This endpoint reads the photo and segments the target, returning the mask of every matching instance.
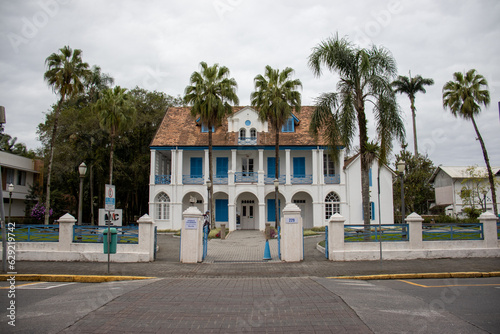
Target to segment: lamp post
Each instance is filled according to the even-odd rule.
[[[80,178],[79,197],[78,216],[78,225],[82,225],[82,207],[83,187],[83,180],[85,176],[87,169],[87,165],[83,162],[79,165],[78,169]]]
[[[401,160],[397,162],[397,169],[401,178],[401,208],[402,220],[402,224],[404,224],[405,216],[405,210],[404,191],[404,176],[406,163],[402,160]]]
[[[210,226],[212,229],[215,228],[212,221],[211,220],[212,215],[211,200],[210,196],[212,184],[211,180],[210,179],[206,181],[208,196],[208,209],[209,213],[208,217],[210,225]]]
[[[8,222],[10,225],[11,215],[11,210],[12,198],[12,194],[14,190],[14,186],[11,182],[8,186],[9,198],[9,215]]]
[[[276,177],[273,182],[274,183],[275,191],[275,226],[277,229],[280,225],[279,224],[279,214],[278,197],[278,193],[279,181]]]

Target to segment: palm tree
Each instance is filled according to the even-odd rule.
[[[51,175],[54,153],[54,147],[57,131],[58,121],[62,106],[67,98],[72,98],[84,91],[84,86],[83,81],[89,74],[89,67],[88,63],[83,62],[81,56],[82,51],[78,49],[73,50],[67,45],[60,49],[60,53],[54,53],[45,59],[45,63],[48,69],[44,75],[44,79],[60,97],[54,112],[54,122],[50,144],[49,162],[47,172],[47,177],[45,215],[44,223],[49,224]]]
[[[489,159],[485,145],[478,128],[474,117],[481,112],[481,105],[488,107],[490,99],[487,80],[481,75],[477,73],[475,69],[471,69],[467,73],[455,72],[453,76],[454,80],[447,82],[443,87],[443,106],[446,110],[448,108],[455,117],[461,117],[466,120],[471,120],[482,149],[483,155],[488,172],[488,176],[492,194],[494,214],[498,217],[498,211],[496,199],[496,192],[493,174],[490,166]]]
[[[232,113],[232,108],[230,103],[237,105],[239,100],[236,94],[237,84],[234,78],[229,78],[230,72],[228,68],[217,63],[209,67],[204,61],[199,64],[201,68],[200,72],[193,72],[190,78],[190,85],[185,88],[185,94],[184,98],[185,104],[192,104],[191,114],[194,118],[199,117],[202,125],[208,127],[209,161],[209,180],[212,185],[209,189],[210,205],[210,221],[213,229],[215,226],[213,187],[213,168],[212,145],[212,136],[213,130],[220,125],[224,118]]]
[[[129,94],[125,92],[128,90],[117,86],[112,89],[109,88],[104,90],[102,98],[95,103],[94,108],[98,113],[101,127],[109,132],[111,144],[110,146],[109,173],[109,184],[112,184],[113,176],[113,167],[114,145],[116,136],[122,131],[126,130],[134,121],[136,112]]]
[[[316,101],[316,108],[311,121],[311,132],[317,136],[320,130],[324,132],[324,136],[329,143],[330,149],[334,158],[338,159],[340,143],[350,150],[357,126],[359,133],[359,147],[361,158],[361,172],[363,219],[365,225],[370,223],[369,169],[371,162],[367,151],[368,139],[365,103],[369,101],[373,103],[373,111],[375,115],[376,130],[380,144],[380,159],[383,163],[392,147],[392,138],[404,140],[405,132],[404,127],[394,93],[391,88],[390,81],[396,74],[396,62],[388,50],[374,46],[368,49],[355,47],[345,38],[340,39],[337,35],[322,42],[314,48],[308,63],[316,76],[321,76],[323,66],[329,70],[339,74],[340,80],[337,85],[338,93],[324,93]]]
[[[398,79],[392,82],[392,86],[396,93],[406,94],[409,98],[411,103],[412,120],[413,124],[414,146],[414,156],[418,155],[417,137],[416,120],[415,95],[419,92],[426,93],[424,86],[429,84],[429,86],[434,84],[434,80],[429,78],[422,78],[422,76],[418,75],[412,78],[411,76],[411,72],[409,72],[409,77],[403,76],[398,76]]]
[[[298,114],[301,108],[301,96],[297,89],[303,85],[299,79],[290,79],[294,72],[292,68],[286,67],[281,73],[278,69],[274,69],[267,65],[263,76],[259,74],[254,79],[255,91],[251,93],[251,105],[258,108],[259,117],[261,121],[269,121],[275,132],[275,178],[279,180],[279,137],[280,129],[291,116],[293,107]],[[277,228],[279,226],[278,193],[276,188],[275,195],[275,222]]]

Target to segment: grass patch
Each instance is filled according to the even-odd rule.
[[[308,230],[304,230],[303,233],[304,236],[315,236],[321,234],[319,233],[318,232],[311,229],[306,229]]]
[[[180,235],[180,230],[166,229],[160,229],[162,230],[157,230],[158,233],[173,233],[177,235]]]
[[[319,245],[324,248],[325,248],[325,244],[326,244],[325,240],[323,240],[319,242]]]
[[[325,226],[321,226],[323,227],[314,227],[310,229],[311,231],[318,232],[325,232]]]

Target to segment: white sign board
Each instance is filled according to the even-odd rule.
[[[101,226],[105,226],[106,224],[106,220],[110,221],[111,226],[122,226],[122,209],[116,209],[112,212],[110,212],[106,210],[101,208],[100,210],[99,208],[99,214],[98,225]]]
[[[105,187],[105,210],[108,211],[114,211],[115,209],[115,197],[116,199],[115,192],[115,186],[113,185],[106,184]]]
[[[285,219],[285,223],[292,224],[298,223],[298,218],[292,217],[288,217]]]
[[[185,229],[197,229],[198,221],[196,218],[185,218]]]

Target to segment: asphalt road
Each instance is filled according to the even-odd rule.
[[[97,284],[71,283],[18,282],[16,289],[16,327],[8,326],[7,310],[10,300],[8,282],[0,282],[0,333],[46,333],[98,331],[105,332],[135,332],[146,329],[159,333],[176,333],[196,329],[200,332],[227,333],[245,331],[313,332],[431,333],[500,333],[500,278],[395,280],[377,281],[345,280],[312,277],[308,278],[177,278],[101,283]]]

